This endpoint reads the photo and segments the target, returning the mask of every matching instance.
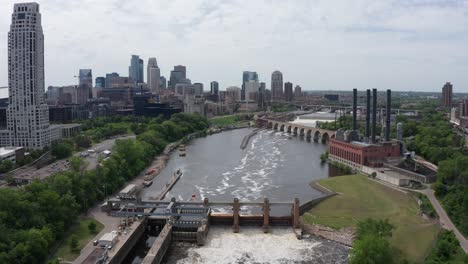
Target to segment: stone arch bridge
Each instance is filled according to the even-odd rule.
[[[327,144],[330,138],[335,138],[335,131],[324,129],[316,128],[308,126],[297,124],[272,120],[268,120],[265,123],[267,128],[275,131],[279,131],[289,133],[293,135],[298,136],[304,137],[308,140],[314,140],[314,142],[322,142],[323,144]]]

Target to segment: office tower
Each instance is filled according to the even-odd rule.
[[[161,76],[160,79],[160,90],[163,90],[167,88],[167,82],[165,77],[163,76]]]
[[[232,102],[241,100],[241,88],[235,86],[231,86],[231,87],[226,88],[226,101],[230,101]]]
[[[289,102],[291,102],[293,99],[293,84],[289,82],[286,82],[284,85],[284,99]]]
[[[106,77],[105,88],[111,88],[114,80],[114,78],[119,77],[119,74],[114,72],[115,73],[112,73],[106,74]]]
[[[265,82],[261,82],[259,86],[259,90],[257,96],[257,100],[258,106],[260,109],[264,109],[266,106],[266,84]]]
[[[98,88],[105,88],[106,78],[104,77],[96,77],[95,82],[95,87]]]
[[[85,104],[89,98],[92,98],[92,70],[90,69],[80,69],[79,72],[78,79],[79,77],[78,92],[78,104]]]
[[[254,101],[256,98],[256,94],[258,93],[260,85],[257,80],[249,80],[249,81],[245,83],[245,87],[246,91],[245,96],[245,101]]]
[[[203,93],[203,84],[201,83],[194,83],[192,86],[193,90],[193,94],[198,95],[202,95]]]
[[[253,81],[257,81],[258,83],[258,74],[255,72],[248,71],[244,71],[243,74],[243,78],[241,92],[241,100],[245,100],[246,96],[246,88],[245,83],[246,83],[252,80]]]
[[[296,84],[294,91],[294,97],[296,97],[296,99],[300,97],[302,97],[302,90],[301,86],[297,85]]]
[[[160,74],[160,70],[157,64],[157,62],[156,58],[149,58],[147,68],[147,82],[149,90],[154,94],[159,94],[160,90],[160,78],[161,78]]]
[[[451,108],[452,106],[452,98],[453,86],[450,82],[446,82],[442,89],[442,95],[441,106],[444,108]]]
[[[8,51],[9,103],[7,111],[7,129],[10,134],[10,144],[14,146],[21,146],[33,149],[40,149],[50,144],[49,116],[48,107],[44,102],[44,37],[41,24],[41,15],[39,11],[39,4],[35,3],[20,3],[14,5],[14,10],[10,30],[8,34]],[[2,132],[2,136],[6,134]]]
[[[186,84],[191,83],[186,80],[186,67],[182,65],[176,65],[178,66],[174,66],[174,71],[173,69],[170,73],[169,86],[174,89],[176,84],[180,84],[184,83]]]
[[[219,91],[219,83],[216,81],[212,81],[210,84],[210,93],[213,95],[218,95]]]
[[[185,79],[186,79],[186,66],[181,65],[178,65],[174,66],[174,71],[181,72],[182,74],[182,78]]]
[[[274,71],[272,74],[271,80],[271,84],[272,100],[282,100],[283,98],[283,76],[281,72],[279,71]]]
[[[143,60],[138,57],[140,56],[136,55],[132,55],[129,68],[129,77],[136,83],[142,83],[144,82],[143,69]]]

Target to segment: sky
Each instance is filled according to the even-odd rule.
[[[376,88],[406,91],[439,91],[445,82],[450,81],[454,86],[454,92],[468,92],[468,1],[402,0],[244,0],[43,0],[37,2],[41,5],[42,23],[45,39],[45,86],[77,84],[76,76],[80,67],[93,69],[93,77],[102,76],[111,71],[127,77],[131,54],[139,55],[145,62],[145,77],[148,57],[156,57],[162,74],[168,78],[173,65],[187,65],[187,78],[195,82],[202,82],[209,90],[209,83],[214,80],[218,81],[222,90],[230,86],[241,86],[243,70],[258,71],[259,79],[270,87],[271,73],[276,70],[282,71],[284,82],[288,81],[301,86],[303,90],[339,90]],[[8,85],[7,38],[14,3],[23,1],[0,0],[0,86]]]

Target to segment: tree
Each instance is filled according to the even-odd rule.
[[[76,252],[78,248],[78,239],[76,235],[72,235],[71,237],[69,247],[70,245],[70,249],[72,252]]]
[[[96,224],[92,221],[91,221],[88,226],[88,228],[90,232],[90,233],[94,234],[96,231]]]
[[[374,264],[381,263],[390,264],[395,263],[393,257],[391,248],[389,243],[386,238],[375,235],[366,235],[363,237],[354,241],[350,256],[350,264]]]
[[[379,237],[387,238],[392,236],[392,231],[395,227],[389,223],[388,219],[383,220],[379,219],[379,220],[368,218],[368,219],[361,221],[358,222],[356,230],[356,239],[359,239],[367,235],[375,235]]]
[[[5,173],[13,169],[14,168],[14,164],[11,160],[7,159],[3,160],[0,164],[0,173]]]
[[[92,144],[90,137],[86,135],[77,135],[74,139],[75,143],[78,148],[87,148],[91,147],[91,142]]]
[[[60,142],[53,144],[52,149],[52,155],[56,156],[58,159],[62,159],[70,156],[72,153],[73,146],[68,142],[63,141],[65,142]]]

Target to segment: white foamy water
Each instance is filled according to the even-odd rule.
[[[225,228],[215,227],[210,229],[206,245],[201,247],[190,245],[183,243],[174,243],[171,250],[178,251],[178,259],[168,259],[167,263],[188,264],[200,264],[241,263],[245,264],[264,263],[347,263],[348,248],[344,246],[333,243],[327,241],[309,238],[298,240],[293,232],[291,228],[275,228],[270,230],[271,232],[266,234],[262,232],[261,228],[251,228],[241,227],[240,233],[232,233],[231,228]]]

